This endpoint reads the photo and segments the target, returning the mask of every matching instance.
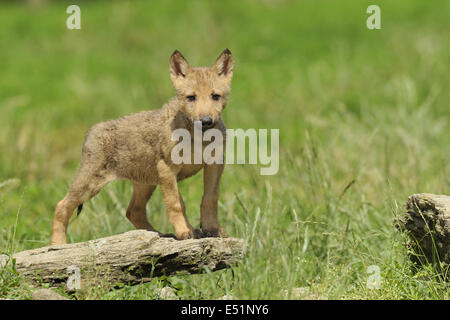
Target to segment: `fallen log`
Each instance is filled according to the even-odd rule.
[[[205,272],[207,267],[212,271],[223,269],[236,264],[244,255],[244,240],[234,238],[205,238],[179,241],[171,238],[162,238],[157,233],[143,230],[135,230],[121,234],[80,243],[49,246],[17,253],[12,256],[15,261],[15,268],[20,275],[34,283],[48,283],[51,287],[62,286],[69,290],[81,289],[87,286],[109,283],[116,287],[119,283],[132,285],[147,282],[156,277],[164,275],[173,275],[179,272],[191,274]],[[6,256],[0,256],[0,267],[6,264],[10,259]]]
[[[411,240],[408,244],[411,249],[410,259],[417,265],[421,265],[430,263],[436,267],[437,271],[441,272],[449,268],[450,264],[450,196],[422,193],[420,194],[415,194],[409,197],[406,206],[406,211],[404,215],[394,220],[395,226],[401,231],[407,231]]]

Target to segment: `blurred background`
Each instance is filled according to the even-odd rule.
[[[274,176],[259,176],[259,165],[229,165],[223,175],[219,217],[230,236],[246,238],[252,248],[249,257],[235,269],[211,274],[157,279],[152,283],[111,292],[98,288],[78,294],[78,298],[153,299],[156,287],[173,286],[180,298],[213,299],[228,293],[239,299],[279,299],[287,297],[299,287],[306,288],[310,298],[449,298],[449,288],[442,284],[424,281],[411,271],[403,243],[405,238],[392,227],[392,217],[401,213],[408,195],[419,192],[450,193],[450,87],[449,1],[347,1],[232,0],[226,1],[0,1],[0,254],[49,245],[54,206],[65,194],[79,163],[84,135],[93,124],[143,110],[159,108],[175,94],[169,78],[168,60],[174,49],[179,49],[192,65],[211,65],[224,47],[231,50],[235,60],[234,78],[229,104],[223,115],[228,128],[280,128],[280,171]],[[111,184],[87,204],[82,214],[70,222],[69,242],[84,241],[134,229],[124,215],[132,194],[129,183],[118,181]],[[199,223],[199,206],[203,189],[202,176],[198,175],[182,183],[181,188],[190,221],[196,227]],[[161,232],[171,232],[158,188],[148,205],[148,218]],[[0,295],[30,297],[26,287],[4,278],[0,285]],[[381,290],[368,290],[366,268],[371,265],[379,265],[383,282]],[[81,7],[81,30],[68,30],[66,7],[75,3]],[[376,3],[381,9],[381,30],[368,30],[366,7]]]

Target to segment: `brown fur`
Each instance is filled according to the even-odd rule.
[[[82,151],[82,161],[75,178],[66,195],[56,206],[52,229],[52,244],[66,243],[66,233],[69,220],[75,209],[94,196],[107,184],[115,179],[126,179],[133,183],[133,195],[127,210],[126,216],[137,229],[155,230],[148,221],[146,215],[146,205],[157,185],[161,186],[164,202],[169,220],[173,227],[177,239],[187,239],[201,236],[226,236],[219,223],[217,212],[220,180],[224,164],[174,164],[171,160],[171,150],[179,142],[171,140],[173,129],[184,128],[190,131],[193,138],[193,122],[208,116],[213,119],[214,127],[222,131],[225,138],[225,126],[220,115],[227,103],[233,71],[233,59],[230,51],[225,49],[212,67],[191,67],[178,50],[173,53],[170,60],[171,79],[177,95],[160,109],[140,112],[119,119],[96,124],[87,132]],[[204,193],[201,205],[201,232],[193,229],[186,218],[184,202],[178,190],[177,182],[193,175],[204,168]],[[187,96],[196,95],[196,101],[189,101]],[[217,101],[212,98],[212,94],[221,95]]]

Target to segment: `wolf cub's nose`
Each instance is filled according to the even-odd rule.
[[[205,118],[201,118],[202,127],[205,128],[209,128],[213,126],[213,119],[210,117],[203,117]]]

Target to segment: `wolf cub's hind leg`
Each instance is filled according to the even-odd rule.
[[[144,229],[150,231],[156,231],[147,220],[146,211],[146,205],[151,196],[155,190],[156,186],[152,185],[147,185],[143,184],[133,183],[133,194],[127,210],[126,215],[130,222],[138,229]]]
[[[77,207],[87,201],[98,193],[103,187],[114,179],[112,176],[100,170],[90,170],[90,168],[85,166],[81,166],[73,182],[66,195],[56,206],[52,227],[52,237],[51,244],[66,244],[66,236],[67,228],[70,218]]]

